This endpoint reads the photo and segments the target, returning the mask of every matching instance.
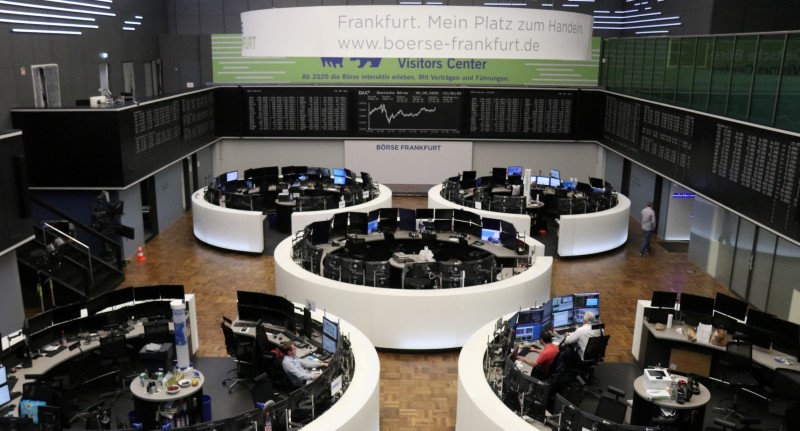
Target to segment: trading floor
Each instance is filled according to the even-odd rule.
[[[145,262],[130,261],[123,286],[138,286],[154,284],[183,284],[187,293],[195,293],[197,300],[198,327],[201,343],[198,355],[202,357],[226,357],[225,346],[219,324],[222,315],[236,316],[236,290],[250,290],[275,294],[275,277],[272,257],[238,253],[211,247],[195,239],[192,228],[192,214],[188,212],[144,247]],[[653,290],[672,290],[713,297],[717,291],[727,292],[712,277],[690,263],[685,252],[670,252],[656,243],[654,256],[641,258],[638,252],[642,235],[637,221],[631,219],[628,243],[616,250],[588,257],[554,260],[551,296],[577,292],[601,292],[604,298],[601,310],[607,333],[612,335],[606,354],[606,362],[632,362],[631,347],[637,298],[651,298]],[[397,431],[414,430],[454,430],[456,417],[457,369],[458,350],[429,352],[380,351],[381,371],[381,429]],[[425,197],[394,197],[393,207],[424,208],[427,202]]]

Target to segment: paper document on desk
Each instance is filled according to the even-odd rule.
[[[149,343],[145,345],[145,350],[148,352],[156,352],[160,350],[161,348],[161,344],[153,343]]]
[[[702,324],[702,323],[698,325],[696,333],[697,341],[707,344],[709,344],[712,331],[712,326],[709,324]]]
[[[670,392],[664,389],[646,389],[647,398],[651,400],[668,399],[670,398]]]

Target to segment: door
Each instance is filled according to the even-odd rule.
[[[156,196],[155,183],[155,177],[151,176],[141,182],[140,187],[142,210],[143,228],[143,232],[145,243],[157,235],[159,231],[158,224]]]

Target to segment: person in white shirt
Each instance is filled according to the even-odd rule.
[[[595,322],[595,317],[594,313],[587,311],[583,317],[583,325],[578,328],[572,333],[568,335],[563,344],[576,344],[578,355],[583,359],[585,349],[590,338],[602,335],[599,329],[593,330],[592,326]]]
[[[650,240],[652,235],[656,228],[656,217],[652,201],[648,201],[646,207],[641,212],[641,219],[643,234],[643,242],[640,251],[640,256],[644,257],[646,252],[652,254],[652,251],[650,245]]]
[[[327,361],[314,361],[307,359],[302,359],[297,357],[297,350],[295,345],[290,341],[283,341],[280,346],[285,355],[282,361],[282,366],[292,384],[296,387],[300,387],[317,378],[320,375],[309,372],[310,369],[329,366]]]

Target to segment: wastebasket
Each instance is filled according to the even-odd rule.
[[[203,402],[202,419],[203,422],[208,422],[212,420],[212,397],[208,395],[203,395],[202,402]]]

